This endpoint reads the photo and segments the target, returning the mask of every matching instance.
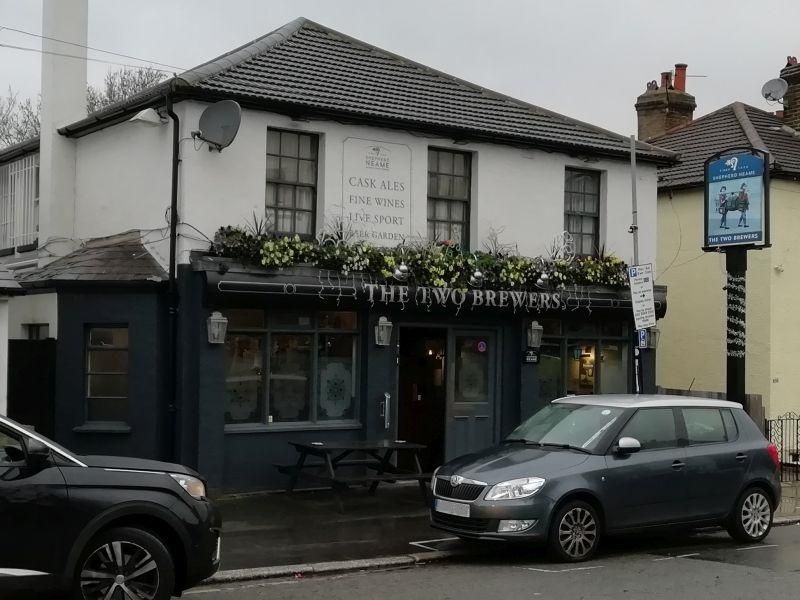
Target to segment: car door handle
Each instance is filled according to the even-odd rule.
[[[735,461],[736,460],[740,462],[746,460],[747,456],[747,455],[742,453],[738,453],[735,457]]]
[[[678,460],[677,460],[672,463],[672,469],[677,470],[679,470],[686,466],[686,463]]]

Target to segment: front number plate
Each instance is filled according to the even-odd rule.
[[[435,510],[438,512],[455,516],[469,518],[470,514],[470,506],[467,504],[449,501],[440,499],[436,499],[435,504]]]

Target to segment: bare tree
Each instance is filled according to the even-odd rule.
[[[163,73],[150,67],[126,68],[108,72],[102,86],[98,88],[91,85],[87,87],[87,111],[91,113],[129,97],[161,81],[167,76]],[[0,148],[22,142],[40,136],[40,121],[41,99],[40,95],[35,101],[29,98],[20,100],[17,94],[10,87],[6,97],[0,99]]]
[[[18,93],[14,93],[10,87],[5,98],[0,98],[0,147],[4,147],[19,143],[38,136],[40,129],[40,122],[39,118],[41,102],[38,98],[35,104],[32,99],[19,100]]]
[[[118,102],[160,82],[165,78],[165,74],[150,67],[125,68],[107,73],[102,87],[98,89],[90,85],[87,90],[87,108],[89,113],[99,110],[106,106]]]

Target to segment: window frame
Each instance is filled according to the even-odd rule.
[[[645,448],[643,445],[637,453],[661,451],[674,450],[680,449],[684,447],[684,441],[685,429],[683,425],[682,416],[675,407],[640,407],[633,409],[631,415],[624,423],[613,438],[608,450],[607,454],[614,454],[614,447],[621,438],[631,436],[626,436],[625,431],[637,414],[643,411],[666,410],[671,410],[675,429],[676,445],[674,446],[655,448]],[[642,441],[636,438],[641,445]]]
[[[89,428],[107,425],[123,425],[127,427],[130,416],[130,383],[131,379],[130,360],[130,326],[126,323],[91,323],[84,326],[83,368],[84,426]],[[89,379],[91,375],[122,375],[122,372],[90,372],[89,357],[90,352],[115,351],[125,350],[127,357],[125,375],[127,379],[126,392],[125,397],[107,396],[89,396]],[[102,420],[90,419],[89,399],[119,399],[124,397],[127,416],[122,420]],[[115,346],[106,348],[96,347],[90,347],[91,333],[93,329],[125,329],[128,334],[128,342],[125,348]]]
[[[265,167],[264,206],[265,222],[270,233],[279,237],[299,235],[303,240],[311,240],[315,238],[318,207],[318,198],[320,151],[320,134],[268,126],[266,131],[265,154],[265,161],[268,162],[270,156],[278,158],[279,164],[278,171],[279,177],[273,180],[269,176],[268,166]],[[310,184],[299,182],[299,161],[308,159],[300,159],[299,136],[310,136],[313,150],[314,174],[314,182]],[[298,161],[298,176],[295,181],[280,178],[280,158],[289,158]],[[281,153],[281,137],[285,134],[298,135],[298,152],[296,156]],[[311,189],[312,205],[311,211],[297,208],[297,188]],[[278,193],[281,186],[291,186],[293,190],[293,203],[291,207],[282,207],[277,204]],[[285,231],[278,229],[277,213],[281,210],[289,210],[292,214],[292,221],[293,231]],[[298,212],[309,214],[311,229],[309,233],[296,233],[296,216]],[[269,149],[269,137],[277,133],[279,137],[278,146],[278,154],[271,153]],[[267,190],[271,184],[276,186],[276,199],[274,205],[268,204],[268,195]],[[275,215],[274,228],[268,227],[272,221],[272,214]]]
[[[600,253],[601,240],[603,184],[603,171],[589,169],[585,169],[578,167],[566,166],[564,172],[564,198],[563,202],[564,214],[564,230],[575,238],[579,236],[582,238],[589,235],[582,232],[574,232],[570,230],[569,225],[570,217],[579,217],[582,223],[584,218],[591,218],[595,220],[595,229],[592,243],[593,249],[590,255],[576,250],[576,254],[580,256],[596,256]],[[573,210],[571,206],[568,208],[567,199],[569,194],[581,194],[584,198],[590,195],[589,193],[572,191],[567,188],[568,176],[571,173],[577,173],[585,175],[589,175],[597,178],[597,209],[596,213]]]
[[[354,310],[323,310],[299,311],[304,316],[311,314],[312,320],[310,326],[272,325],[269,317],[273,314],[297,312],[290,309],[272,310],[264,309],[264,327],[236,327],[229,329],[226,335],[252,335],[260,338],[262,346],[261,403],[260,418],[259,422],[241,423],[225,423],[225,433],[235,433],[338,429],[361,429],[361,365],[362,333],[361,329],[362,315]],[[304,421],[269,422],[270,407],[271,351],[272,336],[277,335],[295,334],[311,336],[313,350],[310,363],[311,376],[309,402],[309,419]],[[353,362],[353,417],[349,419],[335,419],[323,420],[319,418],[319,342],[323,335],[351,335],[353,342],[352,358]],[[356,315],[355,329],[344,328],[322,327],[320,322],[321,314],[330,312],[350,312]]]
[[[429,146],[427,157],[426,200],[426,228],[429,224],[434,223],[434,237],[435,235],[435,223],[442,223],[447,224],[449,232],[454,224],[460,224],[462,228],[461,240],[458,244],[465,249],[470,249],[472,189],[472,170],[473,156],[472,152]],[[431,194],[429,182],[431,175],[446,175],[455,176],[454,173],[445,173],[439,170],[439,160],[438,153],[464,156],[465,162],[466,194],[465,200],[451,196],[442,196],[438,194]],[[442,201],[447,202],[448,208],[448,219],[440,219],[435,217],[435,211],[431,213],[430,204]],[[463,205],[464,216],[462,221],[456,221],[451,218],[452,206],[456,201]],[[430,160],[432,151],[437,153],[437,171],[430,170]],[[437,240],[428,234],[426,236],[429,241],[443,242],[447,240]]]

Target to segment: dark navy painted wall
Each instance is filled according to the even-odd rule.
[[[158,459],[169,459],[165,387],[167,363],[166,348],[166,308],[163,295],[155,290],[149,291],[77,290],[58,291],[58,336],[56,361],[55,432],[56,440],[77,452],[85,454],[113,454]],[[85,422],[85,337],[89,326],[126,325],[129,329],[129,348],[128,433],[98,429]]]

